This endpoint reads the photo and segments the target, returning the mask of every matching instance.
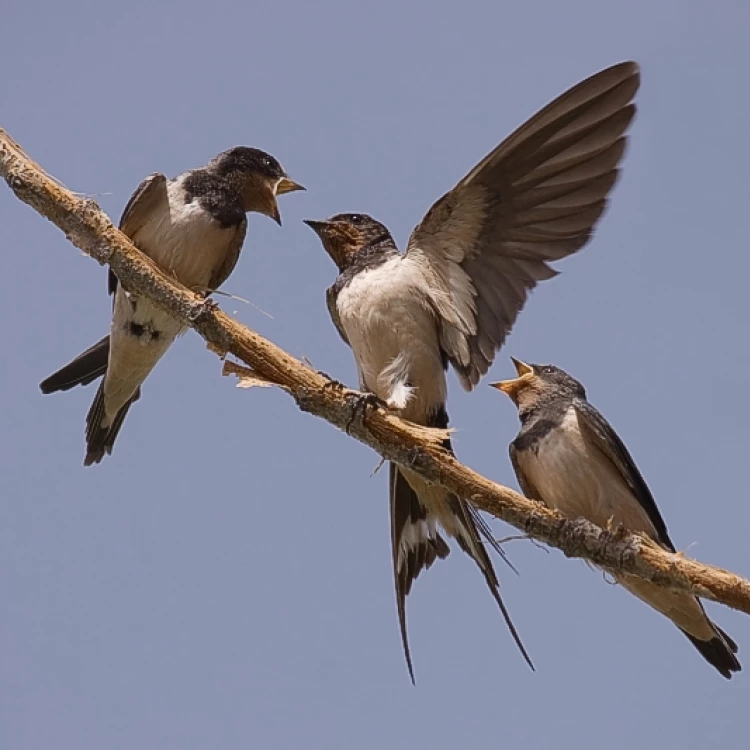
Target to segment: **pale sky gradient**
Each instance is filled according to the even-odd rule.
[[[737,748],[746,746],[750,682],[750,623],[745,616],[709,604],[710,613],[738,642],[745,671],[728,683],[709,667],[671,624],[579,562],[519,541],[507,546],[520,578],[497,561],[505,598],[538,669],[533,675],[522,662],[479,573],[459,550],[419,579],[407,605],[417,687],[411,687],[401,651],[392,582],[386,473],[370,477],[378,456],[271,390],[238,391],[193,332],[181,339],[150,378],[125,425],[112,458],[84,470],[83,425],[94,387],[43,397],[37,383],[104,334],[110,320],[105,271],[68,244],[63,235],[0,186],[0,222],[5,269],[0,299],[5,351],[0,368],[0,747],[9,750],[203,750],[207,748],[386,750]],[[352,358],[328,320],[323,293],[335,269],[302,219],[362,210],[385,222],[402,245],[427,208],[515,127],[567,87],[602,68],[630,57],[641,64],[643,81],[624,174],[594,241],[535,292],[487,380],[512,373],[508,355],[560,365],[576,376],[625,440],[654,492],[676,545],[703,559],[749,575],[747,480],[750,411],[747,291],[750,251],[746,228],[750,158],[750,7],[745,1],[387,2],[98,3],[7,0],[2,9],[2,126],[70,189],[93,195],[116,221],[134,186],[152,170],[174,175],[236,144],[269,150],[309,192],[282,198],[283,227],[253,215],[243,257],[226,287],[269,313],[223,298],[222,307],[293,353],[350,384],[356,382]],[[506,451],[518,424],[511,402],[483,385],[466,396],[451,375],[451,413],[459,456],[486,476],[516,486]],[[495,522],[500,537],[513,531]]]

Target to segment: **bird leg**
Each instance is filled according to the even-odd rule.
[[[214,290],[199,287],[192,290],[204,300],[200,306],[200,307],[190,313],[188,317],[192,323],[196,322],[202,315],[219,309],[218,303],[213,299],[210,296]]]
[[[328,381],[322,386],[322,390],[332,389],[339,390],[345,390],[346,386],[342,383],[325,372],[316,368],[308,357],[303,355],[301,359],[310,369],[314,370],[319,375],[323,377]]]
[[[322,386],[322,390],[332,389],[335,390],[345,390],[346,386],[338,380],[332,377],[327,373],[320,370],[316,370],[316,373],[327,379],[327,382]]]
[[[407,456],[408,464],[412,467],[416,467],[417,463],[421,460],[423,454],[421,448],[415,447],[408,450]]]
[[[372,393],[365,393],[354,396],[354,402],[351,415],[345,427],[345,432],[350,435],[350,429],[359,413],[361,422],[365,418],[367,409],[387,408],[384,401]]]

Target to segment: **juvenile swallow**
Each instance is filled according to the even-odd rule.
[[[307,221],[340,271],[327,293],[328,310],[341,337],[353,350],[361,389],[374,395],[405,418],[424,426],[448,427],[446,370],[450,362],[465,390],[471,390],[488,369],[534,286],[558,273],[547,264],[567,256],[584,247],[605,207],[625,150],[625,133],[636,111],[632,100],[640,84],[637,64],[628,62],[604,70],[566,92],[525,123],[470,171],[456,187],[435,203],[412,233],[405,254],[401,254],[386,226],[364,214],[339,214],[325,221]],[[501,600],[497,577],[479,533],[497,548],[486,524],[472,506],[406,470],[390,465],[390,489],[393,559],[397,606],[404,652],[412,682],[414,678],[406,632],[405,599],[419,573],[450,551],[438,528],[454,538],[480,569],[526,661],[531,664]]]
[[[259,212],[282,224],[276,196],[304,188],[289,178],[277,160],[263,151],[247,147],[235,147],[219,154],[204,167],[187,171],[172,180],[156,172],[142,182],[128,201],[119,224],[120,230],[164,271],[189,288],[204,293],[217,290],[231,274],[238,260],[247,230],[246,212]],[[100,462],[105,454],[111,454],[115,440],[131,404],[139,398],[142,383],[176,338],[186,330],[181,324],[147,300],[126,292],[110,269],[108,283],[110,295],[114,295],[111,329],[109,334],[40,384],[41,391],[46,394],[88,384],[104,376],[86,419],[86,466]]]
[[[600,412],[588,403],[583,385],[563,371],[553,365],[531,365],[513,359],[519,377],[490,385],[507,394],[518,407],[521,430],[510,446],[510,456],[520,487],[526,496],[557,510],[567,517],[583,517],[604,529],[612,522],[648,536],[670,552],[676,552],[664,521],[649,489],[624,443]],[[668,618],[683,632],[704,658],[727,679],[742,668],[735,654],[739,648],[730,637],[709,619],[700,601],[690,594],[665,589],[633,576],[619,574],[614,577],[624,588]]]

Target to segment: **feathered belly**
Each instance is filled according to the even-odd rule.
[[[548,436],[539,440],[535,450],[527,450],[522,453],[522,469],[546,503],[568,517],[583,517],[604,528],[611,522],[656,538],[656,533],[646,513],[616,468],[600,450],[584,441],[579,431],[575,411],[570,409],[561,427],[551,431]],[[669,591],[631,576],[619,575],[615,579],[633,594],[669,618],[678,626],[693,636],[702,640],[711,640],[716,634],[697,600],[689,594]]]
[[[569,517],[583,517],[602,527],[606,527],[610,521],[655,537],[655,531],[646,513],[616,468],[602,452],[585,442],[578,428],[576,412],[571,408],[560,426],[538,441],[535,447],[522,453],[522,469],[547,504]]]
[[[236,227],[223,228],[211,215],[200,207],[199,202],[185,203],[180,186],[172,183],[169,188],[170,194],[170,209],[158,221],[155,217],[136,232],[132,238],[135,244],[168,274],[172,275],[189,288],[207,288],[214,270],[220,266],[237,231]]]
[[[342,325],[353,350],[362,385],[395,408],[401,410],[405,417],[417,421],[423,421],[435,407],[444,404],[446,396],[445,375],[441,359],[434,314],[415,290],[408,285],[400,282],[398,275],[389,270],[390,262],[378,268],[361,274],[339,293],[337,304]]]

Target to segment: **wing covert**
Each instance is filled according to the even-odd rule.
[[[153,173],[142,181],[131,196],[124,209],[119,224],[119,229],[127,236],[132,239],[134,235],[148,220],[152,213],[162,202],[167,200],[166,184],[168,179],[162,173]],[[110,270],[108,276],[108,293],[113,296],[117,289],[118,283],[117,276]]]
[[[669,536],[668,530],[649,488],[646,483],[627,448],[615,431],[600,412],[585,400],[578,399],[574,404],[578,417],[579,426],[586,436],[611,462],[617,469],[648,516],[657,533],[658,541],[674,553],[675,548]]]
[[[625,133],[636,112],[632,100],[640,84],[638,65],[629,61],[601,71],[563,94],[525,123],[478,164],[456,187],[435,203],[410,237],[406,255],[424,267],[431,284],[432,301],[441,319],[441,342],[465,389],[471,390],[490,366],[535,285],[558,274],[548,264],[576,252],[587,243],[607,204],[608,196],[617,179],[626,143]]]

